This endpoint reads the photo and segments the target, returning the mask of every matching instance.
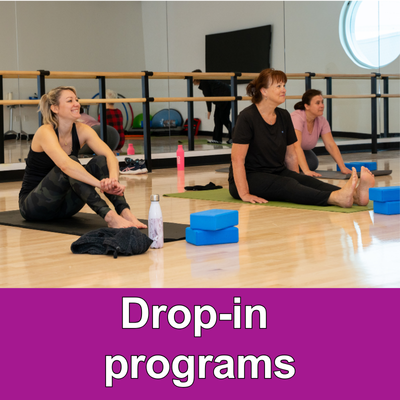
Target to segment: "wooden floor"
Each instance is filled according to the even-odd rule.
[[[190,224],[190,213],[215,208],[235,209],[239,211],[239,243],[235,244],[196,247],[183,241],[166,243],[162,250],[150,250],[139,256],[113,258],[109,256],[75,255],[71,253],[70,246],[77,236],[59,234],[4,226],[0,225],[0,287],[84,288],[88,287],[193,288],[197,287],[208,288],[241,287],[258,288],[294,288],[400,287],[400,215],[387,216],[365,211],[350,214],[267,207],[253,205],[168,198],[162,197],[161,202],[164,221]],[[183,182],[178,178],[176,169],[155,170],[152,174],[137,176],[122,176],[121,180],[127,185],[126,195],[133,211],[139,218],[147,218],[151,194],[163,194],[177,192],[185,185],[204,185],[210,182],[227,187],[227,174],[214,171],[227,165],[207,166],[186,168]],[[344,154],[345,161],[377,161],[379,169],[393,169],[392,175],[376,178],[377,187],[400,185],[400,172],[399,151],[386,151],[373,156],[369,153]],[[0,211],[14,210],[18,208],[18,198],[21,182],[0,183]],[[320,169],[334,169],[335,165],[330,156],[320,156]],[[344,181],[329,181],[334,184],[342,185]],[[84,212],[91,212],[90,208],[84,208]]]

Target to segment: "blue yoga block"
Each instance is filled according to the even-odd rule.
[[[400,214],[400,201],[390,201],[384,202],[374,201],[373,205],[374,209],[374,212],[380,214],[392,215],[396,214]]]
[[[400,199],[400,186],[395,186],[391,187],[371,188],[369,190],[369,196],[370,200],[382,202],[393,201],[399,201]]]
[[[197,246],[208,245],[224,244],[231,243],[237,243],[239,240],[239,231],[237,227],[231,227],[214,231],[210,231],[193,229],[190,227],[186,227],[186,240],[187,242]]]
[[[363,166],[367,168],[371,171],[377,170],[377,163],[375,162],[352,162],[350,163],[345,163],[345,166],[350,169],[352,169],[352,167],[355,167],[357,172],[359,172],[361,171],[361,167]],[[337,171],[340,171],[340,169],[338,165],[337,166]]]
[[[234,226],[238,224],[238,211],[236,210],[213,209],[204,211],[190,214],[190,227],[194,229],[212,231],[223,229]]]

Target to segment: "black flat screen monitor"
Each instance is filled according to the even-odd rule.
[[[206,72],[240,72],[257,73],[266,68],[270,68],[271,29],[271,25],[215,34],[206,35]],[[249,82],[249,81],[238,80],[238,84]]]

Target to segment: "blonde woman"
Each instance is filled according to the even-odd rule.
[[[19,205],[21,214],[26,220],[35,221],[43,221],[71,217],[83,208],[86,203],[113,228],[123,228],[132,227],[143,228],[147,227],[132,214],[124,196],[125,187],[118,182],[119,166],[116,158],[108,146],[100,139],[95,131],[86,124],[77,122],[80,116],[80,107],[75,88],[68,86],[62,86],[54,89],[41,97],[40,106],[44,123],[36,132],[33,138],[26,162],[26,167],[21,190],[19,196]],[[78,156],[79,149],[86,144],[97,154],[88,164],[83,166],[79,163]],[[112,203],[115,209],[111,209],[94,188],[100,189]]]

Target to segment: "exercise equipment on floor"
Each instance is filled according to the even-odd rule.
[[[233,243],[237,243],[239,239],[238,227],[234,226],[238,224],[238,210],[211,209],[209,210],[190,214],[190,227],[186,228],[186,241],[197,246]]]
[[[12,211],[0,212],[0,225],[3,225],[16,227],[30,229],[80,236],[91,231],[102,228],[107,227],[107,224],[104,219],[93,213],[78,212],[77,214],[70,218],[47,221],[26,221],[21,215],[19,210],[14,210]],[[186,224],[173,223],[164,221],[164,242],[171,242],[185,239],[185,230],[188,225]],[[149,220],[139,218],[138,220],[147,225]],[[148,229],[139,229],[144,234],[148,235]]]
[[[334,171],[316,170],[315,172],[319,173],[322,176],[317,178],[322,179],[334,179],[343,180],[351,178],[351,174],[344,174],[338,171]],[[390,175],[392,172],[392,170],[371,170],[370,172],[375,176],[379,176]],[[361,171],[357,172],[358,177],[360,177],[360,172]]]
[[[201,122],[202,121],[198,118],[193,118],[193,124],[195,135],[196,137],[198,134],[199,129]],[[188,133],[188,120],[187,118],[183,127],[183,133],[187,135]]]
[[[345,180],[350,178],[352,174],[343,174],[339,171],[325,170],[316,170],[315,172],[319,173],[321,176],[317,178],[320,179],[330,179]],[[390,175],[392,172],[392,170],[372,170],[371,173],[375,176],[381,176]],[[225,173],[229,173],[229,167],[224,168],[216,169],[216,172]],[[358,177],[360,177],[360,172],[358,172]]]
[[[135,117],[133,121],[132,128],[136,129],[141,128],[143,128],[143,114],[141,113]],[[153,116],[150,115],[150,127],[152,127],[152,122]]]
[[[182,127],[183,121],[182,116],[178,110],[174,109],[162,109],[154,114],[152,120],[152,128],[178,128]]]
[[[377,170],[377,163],[375,162],[348,162],[350,163],[345,163],[345,166],[351,170],[354,167],[358,173],[359,172],[361,171],[361,167],[365,167],[369,169],[371,172],[375,170]],[[338,165],[336,167],[338,172],[340,169]]]
[[[396,186],[392,187],[370,188],[369,191],[369,196],[370,200],[373,200],[373,208],[375,213],[389,215],[400,214],[400,186]]]
[[[169,197],[187,199],[191,199],[213,201],[217,201],[229,203],[235,203],[239,205],[247,204],[252,207],[276,207],[289,208],[330,212],[351,213],[372,210],[373,208],[373,203],[371,200],[367,206],[362,206],[354,205],[349,208],[344,208],[337,206],[322,206],[308,205],[285,202],[273,201],[269,201],[266,203],[256,203],[251,205],[242,201],[243,200],[234,199],[230,194],[228,189],[222,188],[224,189],[196,191],[186,191],[182,193],[163,194],[164,197]]]
[[[118,131],[113,127],[108,125],[106,125],[107,133],[107,141],[106,143],[110,148],[113,152],[117,147],[119,143],[120,139],[120,137]],[[86,143],[81,149],[80,148],[79,154],[92,154],[94,153]],[[91,129],[95,130],[99,137],[101,137],[100,133],[101,127],[100,125],[94,125]]]

